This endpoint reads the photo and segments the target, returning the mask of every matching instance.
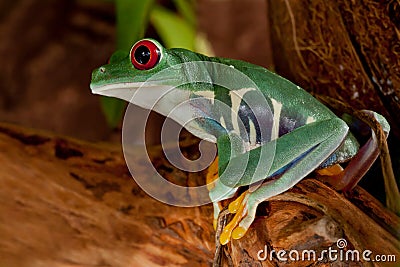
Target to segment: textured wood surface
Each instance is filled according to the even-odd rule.
[[[212,260],[214,247],[214,235],[211,220],[211,206],[195,208],[177,208],[162,203],[147,196],[135,183],[128,171],[119,145],[91,144],[73,140],[1,125],[0,132],[0,266],[14,267],[31,266],[194,266],[209,266]]]
[[[361,257],[364,250],[371,250],[374,255],[395,255],[397,261],[387,263],[383,266],[397,266],[400,254],[399,231],[400,222],[398,217],[388,212],[366,192],[360,188],[353,191],[353,195],[349,200],[316,180],[312,179],[306,179],[289,191],[270,200],[268,205],[263,206],[258,212],[264,215],[257,218],[254,225],[243,239],[233,241],[225,250],[225,266],[229,266],[228,262],[232,261],[233,266],[349,266],[382,266],[381,263],[364,261]],[[345,256],[340,260],[340,250],[345,255],[348,250],[357,250],[360,254],[360,261],[346,260]],[[330,258],[326,255],[320,259],[323,250],[330,250],[337,250],[337,259]],[[302,252],[315,250],[316,260],[309,260],[307,253],[302,261]],[[343,249],[338,249],[337,242],[341,239],[346,240],[347,244]],[[297,252],[301,260],[292,260],[289,256],[290,251],[295,259]],[[281,250],[285,250],[286,254],[278,258],[277,253]],[[267,257],[260,261],[258,254],[262,257]],[[359,204],[358,206],[354,205],[351,200]],[[276,252],[271,254],[272,249]],[[264,250],[260,255],[260,250]]]
[[[269,15],[271,22],[271,36],[275,64],[277,72],[306,89],[320,95],[326,95],[336,98],[353,106],[357,109],[371,109],[380,113],[386,117],[392,126],[392,134],[400,138],[400,129],[398,117],[400,110],[400,40],[399,29],[400,21],[398,16],[400,5],[400,1],[330,1],[316,0],[312,1],[276,0],[269,0]]]
[[[119,144],[93,144],[0,123],[0,266],[14,267],[41,266],[211,266],[214,254],[214,231],[212,227],[212,207],[208,205],[194,208],[177,208],[162,203],[149,197],[135,184],[126,167]],[[337,240],[342,237],[348,241],[347,249],[370,250],[377,254],[393,254],[399,259],[399,219],[387,211],[365,191],[359,188],[352,193],[350,200],[314,179],[306,179],[289,191],[262,204],[259,209],[256,221],[245,237],[234,241],[222,249],[223,266],[228,266],[229,261],[235,266],[280,266],[289,264],[279,261],[276,256],[264,261],[257,260],[257,253],[265,248],[278,250],[283,249],[314,249],[319,252],[330,247],[334,248]],[[154,163],[165,177],[172,180],[192,180],[191,184],[200,184],[204,177],[204,172],[189,174],[173,169],[161,155],[160,147],[152,147],[149,152]],[[184,139],[182,145],[185,155],[195,155],[196,142]],[[325,266],[330,261],[292,262],[292,266]]]

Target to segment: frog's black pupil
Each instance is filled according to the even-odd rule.
[[[146,46],[142,45],[137,48],[134,54],[134,56],[137,62],[141,64],[147,64],[150,59],[150,51]]]

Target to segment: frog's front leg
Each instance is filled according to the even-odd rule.
[[[257,160],[258,150],[270,147],[274,147],[276,150],[275,156],[271,159],[263,159],[273,161],[270,171],[263,176],[255,177],[247,177],[248,175],[258,173],[253,170],[246,170],[242,178],[236,185],[239,186],[252,184],[248,190],[233,204],[232,211],[237,212],[234,218],[224,229],[220,239],[221,244],[227,244],[231,237],[236,238],[242,237],[246,232],[255,218],[257,206],[262,202],[274,196],[284,192],[292,187],[319,166],[335,151],[345,138],[348,132],[348,127],[345,122],[337,118],[315,122],[300,127],[276,140],[265,144],[248,152],[247,156],[240,155],[233,160],[238,160],[242,157],[252,160]],[[260,186],[254,186],[256,182],[261,181],[269,177],[273,177],[276,173],[281,173],[278,179],[265,183]],[[221,180],[220,183],[226,183],[231,186],[228,181]],[[210,192],[213,196],[213,191],[218,190],[217,186]],[[254,164],[249,164],[249,166],[254,166]]]
[[[224,164],[234,157],[243,153],[244,149],[244,145],[242,141],[241,137],[233,132],[222,135],[219,139],[217,143],[218,149],[218,155],[212,164],[209,166],[206,178],[207,186],[210,193],[210,198],[213,204],[213,221],[214,229],[218,228],[217,227],[217,223],[219,214],[221,210],[221,206],[220,202],[229,198],[233,197],[238,189],[237,187],[230,187],[223,184],[219,179],[219,169],[220,163]]]

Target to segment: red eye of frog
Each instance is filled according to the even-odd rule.
[[[136,43],[132,48],[130,52],[130,55],[131,61],[133,65],[136,69],[143,70],[147,70],[152,68],[157,65],[161,57],[161,53],[160,49],[155,43],[150,40],[141,40]]]

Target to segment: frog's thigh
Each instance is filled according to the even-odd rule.
[[[275,158],[279,161],[282,156],[286,153],[296,153],[289,144],[288,140],[300,142],[303,139],[315,139],[314,147],[305,155],[293,166],[286,170],[282,176],[273,182],[262,185],[250,193],[247,204],[248,209],[248,213],[241,221],[239,225],[243,230],[247,230],[255,217],[256,209],[259,203],[271,197],[279,194],[288,190],[316,168],[323,163],[326,158],[333,153],[342,142],[347,134],[348,128],[346,124],[341,120],[336,118],[324,121],[311,125],[305,125],[301,131],[294,132],[287,134],[280,144],[279,138],[277,141],[277,150],[280,154]],[[297,136],[289,136],[293,133]]]

